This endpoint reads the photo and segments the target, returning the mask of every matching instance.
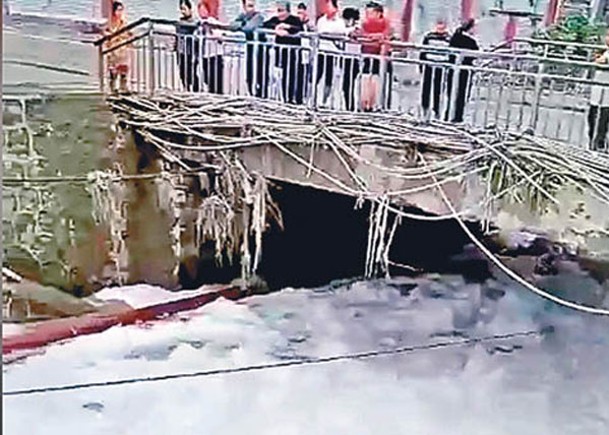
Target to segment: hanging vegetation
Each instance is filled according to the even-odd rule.
[[[606,24],[602,22],[595,22],[583,15],[571,15],[562,18],[555,24],[547,28],[538,30],[534,35],[534,39],[538,39],[596,45],[602,43],[602,38],[606,30]],[[589,50],[580,46],[550,46],[541,44],[536,47],[541,55],[551,55],[563,57],[574,60],[588,60]],[[544,49],[549,51],[546,53],[543,52]]]
[[[303,166],[307,174],[322,178],[341,192],[372,203],[366,269],[366,275],[382,274],[390,262],[387,256],[395,221],[388,214],[416,219],[432,220],[453,219],[451,214],[430,217],[405,213],[399,206],[409,194],[428,190],[433,193],[438,185],[475,179],[486,186],[486,195],[474,209],[459,210],[459,216],[478,216],[480,220],[492,221],[494,211],[509,203],[526,205],[535,213],[542,215],[560,207],[557,195],[564,187],[573,186],[609,205],[609,158],[601,153],[595,153],[560,142],[538,138],[530,134],[501,132],[494,128],[472,130],[442,123],[422,124],[408,115],[393,113],[371,114],[325,111],[310,112],[306,108],[283,105],[275,100],[254,101],[246,98],[208,95],[204,98],[167,94],[149,98],[126,97],[113,102],[114,108],[125,116],[125,122],[139,130],[148,141],[169,152],[176,158],[182,155],[204,162],[212,154],[221,170],[215,193],[207,198],[201,206],[199,223],[201,240],[215,240],[227,251],[238,252],[240,246],[244,270],[254,270],[259,254],[261,236],[269,216],[275,213],[262,177],[248,172],[239,159],[239,153],[249,147],[272,146]],[[393,190],[373,191],[356,171],[356,167],[365,167],[395,181]],[[342,175],[322,169],[314,155],[316,149],[325,149],[336,156]],[[383,149],[392,154],[391,164],[369,161],[359,149],[363,146]],[[252,261],[249,251],[249,236],[256,238],[256,253]],[[399,187],[398,179],[415,181],[421,184],[409,188]]]

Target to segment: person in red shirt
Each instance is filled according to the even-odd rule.
[[[376,103],[379,85],[379,79],[382,58],[387,55],[389,46],[383,42],[388,41],[391,31],[389,21],[385,18],[383,6],[375,2],[371,2],[366,5],[365,19],[362,25],[361,34],[363,38],[362,49],[362,53],[364,56],[363,69],[362,98],[362,109],[365,111],[372,111]]]

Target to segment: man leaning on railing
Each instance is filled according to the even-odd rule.
[[[246,40],[246,79],[249,91],[252,96],[266,98],[268,93],[269,52],[265,44],[267,40],[265,34],[257,31],[264,25],[264,17],[262,13],[256,10],[256,4],[255,0],[242,0],[243,12],[239,14],[229,27],[230,30],[243,32]]]
[[[318,86],[319,82],[324,78],[324,84],[322,98],[322,104],[326,104],[330,96],[332,91],[335,67],[338,67],[341,49],[344,45],[343,41],[335,41],[330,38],[335,37],[340,37],[344,38],[348,32],[347,26],[345,20],[339,15],[338,0],[329,0],[326,6],[324,13],[317,21],[317,30],[321,36],[326,36],[320,40],[319,46],[320,52],[317,57],[318,66],[314,86]]]
[[[200,49],[200,53],[202,70],[202,78],[210,93],[223,94],[224,68],[222,38],[223,34],[220,28],[222,25],[218,19],[218,5],[211,0],[199,0],[197,7],[199,16],[202,21],[201,26],[201,30],[204,39],[204,43]]]
[[[361,49],[364,56],[362,74],[363,72],[361,102],[363,111],[372,111],[376,108],[379,90],[379,81],[384,83],[388,77],[380,77],[383,70],[381,62],[385,63],[385,68],[390,69],[390,63],[387,58],[390,52],[390,47],[386,42],[390,39],[392,31],[389,21],[385,16],[383,6],[375,2],[371,2],[366,5],[365,14],[365,18],[361,28],[361,36],[363,40]],[[386,100],[383,105],[388,106]]]
[[[299,18],[290,14],[290,3],[286,1],[278,1],[276,5],[276,15],[264,23],[264,28],[275,30],[276,58],[276,66],[282,70],[282,88],[284,101],[293,104],[303,104],[304,76],[304,68],[301,62],[301,37],[295,36],[304,30],[303,25]]]
[[[192,6],[190,0],[180,0],[180,7],[181,16],[179,22],[176,26],[176,48],[178,65],[180,78],[185,91],[200,92],[199,65],[199,39],[197,34],[197,23],[194,17]]]
[[[451,63],[456,63],[456,68],[449,70],[447,91],[449,106],[447,109],[446,118],[452,122],[459,123],[463,122],[465,108],[470,92],[472,80],[472,71],[465,68],[460,68],[460,66],[469,67],[474,66],[475,56],[464,56],[459,63],[457,56],[451,55]],[[475,19],[470,19],[457,29],[451,38],[449,45],[452,48],[475,51],[480,49],[476,40],[469,34],[473,29],[475,25]]]

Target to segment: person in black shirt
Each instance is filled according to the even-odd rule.
[[[432,95],[433,99],[432,108],[436,118],[440,118],[441,98],[442,93],[446,76],[445,72],[446,66],[436,66],[426,63],[421,67],[423,74],[421,100],[421,104],[425,117],[428,118]],[[449,63],[449,53],[443,50],[449,48],[450,36],[445,23],[443,20],[438,20],[433,31],[426,33],[421,44],[439,49],[436,51],[423,51],[420,56],[421,60],[426,62]]]
[[[286,102],[294,104],[303,104],[303,89],[304,69],[300,60],[301,54],[301,37],[293,36],[303,31],[303,24],[299,18],[290,14],[290,4],[286,1],[281,1],[277,3],[277,15],[266,21],[262,27],[274,30],[276,35],[275,40],[276,45],[279,45],[276,50],[276,66],[283,70],[282,79],[283,97]]]
[[[302,2],[297,5],[297,16],[301,21],[306,32],[313,32],[314,30],[314,26],[310,19],[308,15],[307,6],[305,3]]]
[[[176,26],[176,48],[180,79],[186,91],[199,92],[200,88],[199,83],[200,83],[198,71],[199,65],[199,40],[195,33],[197,29],[197,23],[193,15],[192,5],[190,0],[180,0],[180,6],[181,16],[179,22]]]
[[[360,73],[360,62],[357,57],[353,55],[353,51],[348,50],[353,47],[353,50],[359,50],[359,45],[347,42],[345,49],[347,53],[344,59],[343,70],[343,80],[342,84],[346,110],[351,111],[355,111],[356,107],[356,99],[355,94],[356,80]],[[360,16],[359,10],[351,7],[348,7],[343,10],[342,16],[349,33],[355,35]]]
[[[454,70],[450,70],[448,76],[448,85],[447,90],[449,98],[449,104],[447,110],[446,119],[448,120],[451,114],[452,106],[454,103],[454,112],[450,121],[459,123],[463,121],[465,105],[470,92],[472,74],[470,70],[460,69],[457,75],[457,80],[454,80]],[[474,38],[468,34],[473,28],[476,20],[470,19],[457,30],[450,40],[449,46],[453,48],[468,50],[479,50],[478,44]],[[474,65],[475,57],[465,55],[459,65],[469,67]],[[450,58],[451,63],[456,63],[456,55],[451,55]],[[456,83],[457,87],[453,102],[453,87]]]

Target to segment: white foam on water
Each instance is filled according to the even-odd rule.
[[[181,300],[189,299],[218,290],[222,286],[205,286],[197,290],[179,291],[171,291],[155,286],[144,284],[138,284],[130,286],[106,288],[96,293],[92,299],[95,301],[105,301],[103,302],[118,301],[123,302],[136,309],[139,309]]]
[[[16,335],[23,333],[26,329],[25,325],[21,324],[6,323],[2,323],[2,337],[8,337]]]
[[[336,289],[294,290],[250,298],[238,303],[222,300],[164,321],[137,326],[116,327],[99,334],[79,337],[65,344],[50,346],[46,353],[5,368],[4,390],[150,376],[258,364],[306,356],[321,356],[450,340],[455,331],[473,336],[529,330],[552,323],[557,332],[545,338],[521,338],[494,344],[472,345],[372,359],[158,382],[76,390],[49,394],[4,398],[4,433],[15,434],[192,434],[211,433],[234,434],[313,434],[544,435],[582,434],[607,435],[609,427],[608,321],[546,307],[542,301],[525,298],[515,290],[496,301],[480,295],[483,285],[433,287],[413,286],[406,282],[362,282]]]

